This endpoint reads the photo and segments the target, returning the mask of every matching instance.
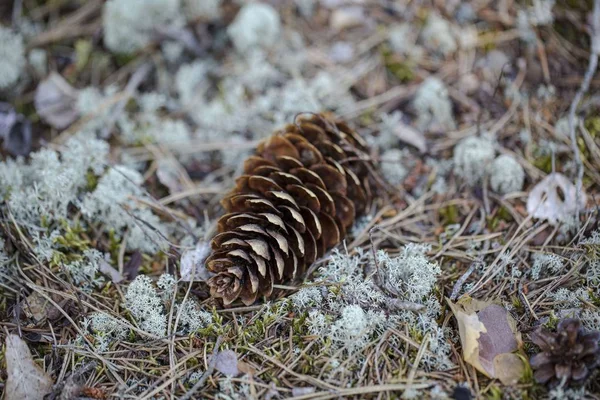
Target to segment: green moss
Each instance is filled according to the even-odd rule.
[[[75,67],[78,72],[82,71],[86,66],[89,62],[93,47],[91,41],[91,40],[80,39],[75,42],[75,48],[76,60]]]
[[[546,173],[551,173],[552,171],[552,156],[551,154],[547,154],[536,158],[534,159],[532,164],[537,168],[541,170]]]
[[[515,307],[517,310],[522,311],[523,311],[523,304],[521,300],[518,296],[514,295],[515,296],[511,296],[511,302],[514,308]]]
[[[459,216],[458,207],[455,205],[451,205],[444,207],[440,208],[439,213],[442,219],[442,223],[444,226],[457,223],[459,220]]]
[[[486,217],[487,223],[487,227],[492,231],[496,231],[496,230],[502,221],[507,222],[513,222],[514,220],[512,216],[506,207],[502,206],[498,210],[495,215]]]
[[[547,321],[543,326],[548,329],[551,330],[555,330],[560,320],[555,314],[552,310]]]
[[[595,117],[590,117],[585,120],[584,123],[585,128],[587,129],[590,134],[591,137],[595,139],[596,138],[600,135],[600,117],[594,116]]]
[[[485,395],[487,399],[498,400],[502,400],[503,398],[503,394],[502,390],[499,386],[495,385],[491,385],[486,392],[484,392]]]
[[[533,371],[529,363],[529,361],[525,354],[521,353],[517,353],[517,356],[520,358],[523,363],[525,369],[523,375],[520,380],[520,383],[527,384],[533,384],[534,382]]]
[[[94,174],[90,169],[86,174],[86,185],[85,190],[88,192],[93,192],[96,188],[98,184],[99,178],[99,177]]]
[[[135,53],[131,54],[125,53],[114,54],[114,59],[119,67],[122,67],[131,62],[135,60],[137,56]]]
[[[60,245],[60,247],[68,251],[77,250],[81,252],[90,248],[90,243],[88,239],[84,237],[84,231],[80,224],[78,223],[69,224],[68,222],[62,220],[61,224],[63,229],[63,234],[54,239],[54,243]]]
[[[412,81],[415,77],[414,68],[415,68],[414,64],[406,60],[404,61],[399,61],[397,56],[394,55],[390,48],[386,45],[382,45],[380,48],[380,53],[382,56],[385,66],[389,73],[397,79],[401,83],[406,83]]]

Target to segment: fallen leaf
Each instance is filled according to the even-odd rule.
[[[15,156],[23,156],[28,155],[31,150],[32,133],[31,122],[22,114],[16,112],[12,105],[5,103],[0,103],[0,138],[3,142],[3,148],[11,154]]]
[[[13,334],[9,334],[6,339],[6,347],[5,356],[7,377],[5,385],[5,400],[20,400],[24,399],[31,400],[42,400],[47,393],[51,392],[53,383],[52,379],[34,362],[30,351],[26,343],[17,335]]]
[[[55,307],[43,296],[37,292],[32,292],[26,299],[21,302],[22,308],[26,317],[32,320],[33,324],[36,325],[45,320],[46,320],[51,308]]]
[[[504,353],[497,355],[494,359],[494,370],[497,378],[505,385],[513,385],[517,384],[525,372],[525,365],[521,358],[516,353]]]
[[[481,301],[467,297],[455,303],[448,300],[449,305],[457,320],[463,353],[463,359],[488,377],[500,379],[503,384],[513,384],[519,381],[525,371],[524,363],[515,352],[520,349],[522,342],[520,333],[516,329],[516,323],[505,308],[490,301]]]
[[[202,242],[197,245],[195,249],[186,251],[182,254],[180,262],[180,272],[181,280],[187,282],[192,281],[207,281],[213,274],[209,271],[208,271],[204,265],[204,261],[210,253],[211,249],[208,242]]]
[[[120,272],[107,262],[103,260],[101,260],[99,264],[99,269],[101,273],[109,277],[113,283],[119,283],[124,280],[123,276]]]
[[[63,129],[67,127],[75,121],[79,116],[76,103],[78,96],[78,91],[71,86],[62,76],[55,72],[53,72],[43,81],[37,87],[34,100],[35,107],[37,112],[43,120],[56,129]]]
[[[226,350],[218,353],[216,362],[215,367],[218,371],[227,376],[235,376],[239,374],[238,363],[237,356],[235,352],[231,350]]]
[[[574,184],[569,181],[567,177],[559,173],[552,173],[542,180],[533,188],[529,194],[527,202],[527,210],[530,215],[537,219],[546,220],[552,225],[566,221],[573,217],[577,209],[585,208],[586,200],[586,196],[583,192],[579,194],[579,206],[577,203],[577,190]]]
[[[413,146],[419,150],[419,152],[424,153],[427,151],[427,145],[425,137],[423,133],[419,130],[409,125],[400,122],[393,131],[396,136],[403,142]]]
[[[479,345],[479,358],[481,363],[488,372],[494,373],[494,358],[499,354],[510,353],[518,349],[518,344],[513,331],[508,322],[509,313],[502,307],[495,304],[491,304],[477,313],[479,320],[483,325],[485,329],[480,335],[478,339]]]

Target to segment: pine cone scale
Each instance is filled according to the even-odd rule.
[[[296,124],[289,125],[257,146],[257,153],[244,161],[244,174],[235,180],[235,187],[221,202],[227,214],[218,220],[218,233],[211,243],[213,253],[206,261],[207,268],[217,274],[208,281],[213,297],[222,298],[225,305],[230,304],[238,297],[246,304],[252,304],[259,295],[270,297],[274,285],[302,278],[309,266],[329,249],[341,241],[359,213],[363,212],[370,200],[368,183],[364,141],[343,123],[334,121],[323,115],[315,115],[307,118],[299,118]],[[352,157],[351,163],[344,161]]]

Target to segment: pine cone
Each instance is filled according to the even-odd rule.
[[[599,331],[586,332],[581,326],[581,322],[577,319],[565,319],[559,322],[556,333],[540,328],[531,335],[531,340],[543,350],[532,357],[530,361],[531,367],[535,370],[534,377],[538,383],[546,384],[551,388],[558,386],[564,380],[567,387],[570,383],[581,384],[600,363],[600,351],[599,347],[600,335]]]
[[[211,242],[213,252],[206,260],[207,269],[217,274],[208,281],[212,297],[221,298],[226,306],[239,298],[247,305],[254,303],[258,295],[269,297],[272,293],[274,284],[280,284],[303,278],[308,267],[328,250],[344,239],[347,230],[370,203],[371,195],[367,176],[370,168],[366,153],[367,147],[363,139],[343,122],[335,120],[330,115],[314,114],[297,118],[296,123],[287,126],[259,144],[255,155],[249,157],[244,164],[244,174],[236,179],[236,186],[221,202],[227,213],[218,222],[218,233]]]

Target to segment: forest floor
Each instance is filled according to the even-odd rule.
[[[578,317],[586,330],[600,330],[600,238],[597,197],[600,187],[600,78],[594,76],[600,45],[600,9],[593,13],[593,1],[513,0],[430,1],[320,0],[270,1],[196,0],[14,0],[0,3],[0,264],[0,389],[6,399],[45,398],[228,399],[315,399],[478,398],[507,399],[568,398],[600,399],[600,373],[596,370],[584,385],[549,389],[535,381],[528,359],[539,350],[529,337],[540,325],[552,330],[565,317]],[[218,203],[240,174],[243,161],[261,140],[302,113],[329,111],[348,122],[369,144],[380,190],[367,214],[359,217],[343,243],[315,262],[305,280],[277,286],[277,297],[246,306],[238,302],[226,308],[210,296],[202,263],[223,210]],[[514,340],[510,368],[520,371],[517,377],[502,378],[500,370],[480,365],[503,351],[466,336],[480,322],[492,341]],[[495,304],[502,325],[468,310],[478,300]],[[464,353],[464,344],[475,345],[476,355]],[[477,320],[474,326],[459,308]]]

